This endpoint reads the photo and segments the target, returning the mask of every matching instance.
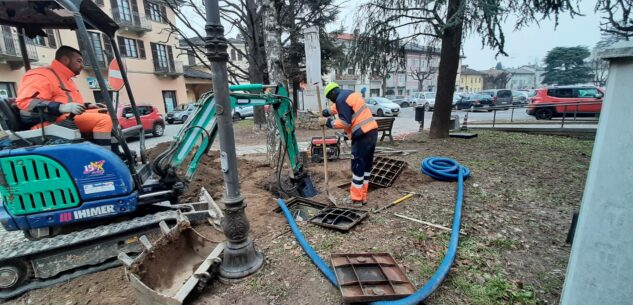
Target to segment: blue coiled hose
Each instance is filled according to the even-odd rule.
[[[443,181],[458,181],[458,189],[456,197],[455,209],[449,246],[446,255],[437,270],[425,285],[414,294],[399,300],[391,301],[379,301],[370,303],[374,305],[403,305],[418,304],[425,300],[429,295],[435,291],[447,275],[455,258],[458,244],[461,220],[461,212],[463,200],[463,181],[470,176],[470,170],[452,159],[439,157],[430,157],[423,160],[421,164],[421,171],[426,174],[436,179]],[[336,277],[334,273],[307,242],[301,233],[285,203],[282,199],[278,199],[278,203],[282,210],[297,240],[305,252],[319,269],[334,286],[337,286]]]

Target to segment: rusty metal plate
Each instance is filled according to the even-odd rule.
[[[304,221],[312,218],[329,205],[319,202],[305,198],[299,197],[294,197],[289,200],[286,203],[287,208],[289,209],[295,220]],[[277,213],[281,213],[281,208],[277,206],[273,211]]]
[[[416,291],[414,286],[409,280],[404,272],[389,253],[362,253],[358,254],[331,254],[332,266],[334,269],[342,296],[345,303],[360,302],[369,302],[385,300],[393,300],[402,298],[412,294]]]
[[[367,217],[369,211],[358,209],[329,207],[322,210],[321,212],[310,219],[311,223],[318,225],[343,231],[348,231],[362,220]]]

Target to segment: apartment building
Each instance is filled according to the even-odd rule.
[[[325,76],[326,80],[336,82],[344,88],[364,92],[366,96],[404,95],[409,96],[414,92],[423,91],[437,91],[437,75],[440,59],[440,49],[415,43],[409,43],[404,46],[404,50],[406,61],[404,68],[397,70],[391,71],[385,83],[385,92],[382,92],[383,84],[381,78],[367,75],[362,75],[353,67],[347,67],[343,69],[332,69],[329,75]],[[354,39],[353,34],[342,33],[335,36],[335,43],[346,51],[350,48]],[[456,80],[456,90],[460,85],[460,78],[461,68],[459,68]],[[461,61],[464,57],[460,56],[459,67],[461,67]]]
[[[170,34],[168,22],[175,23],[175,16],[162,0],[94,0],[97,6],[113,19],[119,26],[115,39],[128,71],[128,76],[136,102],[153,105],[162,113],[170,111],[177,105],[187,102],[187,98],[182,61],[176,60],[178,39],[174,34]],[[110,41],[101,33],[96,31],[89,31],[90,42],[97,55],[97,62],[93,64],[85,58],[86,67],[82,73],[74,79],[85,100],[99,102],[102,100],[95,75],[99,73],[107,77],[108,65],[114,57]],[[21,60],[16,29],[9,27],[2,27],[2,37],[0,44],[0,93],[13,98],[25,71]],[[27,38],[27,47],[32,68],[48,65],[53,60],[56,49],[63,44],[80,49],[76,32],[68,30],[46,30],[46,36],[38,36],[32,39]],[[118,93],[120,104],[129,104],[129,98],[124,89]]]
[[[212,75],[209,69],[210,63],[205,54],[206,50],[203,40],[198,37],[192,37],[194,38],[182,39],[179,42],[180,53],[176,57],[186,57],[186,61],[184,61],[184,73],[187,96],[188,101],[196,101],[206,92],[212,90]],[[248,59],[243,55],[246,54],[246,46],[244,40],[239,38],[228,38],[228,46],[227,51],[229,55],[229,63],[227,63],[227,67],[229,74],[229,82],[243,84],[249,83],[247,76],[244,72],[247,72],[249,67]],[[193,48],[189,43],[194,44]]]
[[[463,65],[461,70],[460,83],[459,92],[477,92],[483,90],[483,85],[484,81],[483,77],[483,73],[476,70],[470,68],[469,69],[467,65]]]

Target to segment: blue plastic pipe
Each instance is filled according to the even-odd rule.
[[[439,157],[430,157],[423,160],[421,164],[421,171],[426,174],[436,179],[444,181],[458,181],[455,209],[449,246],[445,257],[436,271],[426,284],[415,293],[407,297],[393,301],[379,301],[370,303],[376,305],[400,305],[419,304],[435,291],[448,274],[456,256],[459,238],[461,221],[461,212],[463,200],[463,183],[470,175],[470,170],[452,159]],[[301,233],[285,203],[282,199],[278,199],[278,203],[282,210],[296,238],[305,252],[319,269],[334,286],[337,286],[336,278],[334,273],[307,242]]]

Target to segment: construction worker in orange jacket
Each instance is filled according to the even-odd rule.
[[[21,81],[16,102],[20,112],[22,122],[33,129],[37,129],[55,122],[63,121],[70,114],[75,114],[74,121],[82,134],[92,136],[92,142],[117,152],[116,145],[112,145],[111,134],[113,126],[109,115],[98,110],[106,106],[94,104],[84,104],[84,100],[72,78],[80,74],[84,66],[81,52],[71,47],[61,46],[56,52],[54,61],[48,66],[32,69],[26,72]],[[41,115],[47,121],[43,124],[39,124]]]
[[[330,128],[344,129],[352,143],[352,160],[351,164],[353,176],[350,188],[351,199],[352,205],[358,207],[367,204],[367,198],[369,179],[373,163],[373,159],[377,138],[377,123],[373,117],[371,111],[366,105],[364,100],[359,93],[348,90],[341,89],[338,84],[331,82],[324,89],[325,97],[333,103],[329,109],[324,109],[322,113],[323,117],[319,118],[320,125],[324,125]],[[337,120],[331,116],[338,114]]]

